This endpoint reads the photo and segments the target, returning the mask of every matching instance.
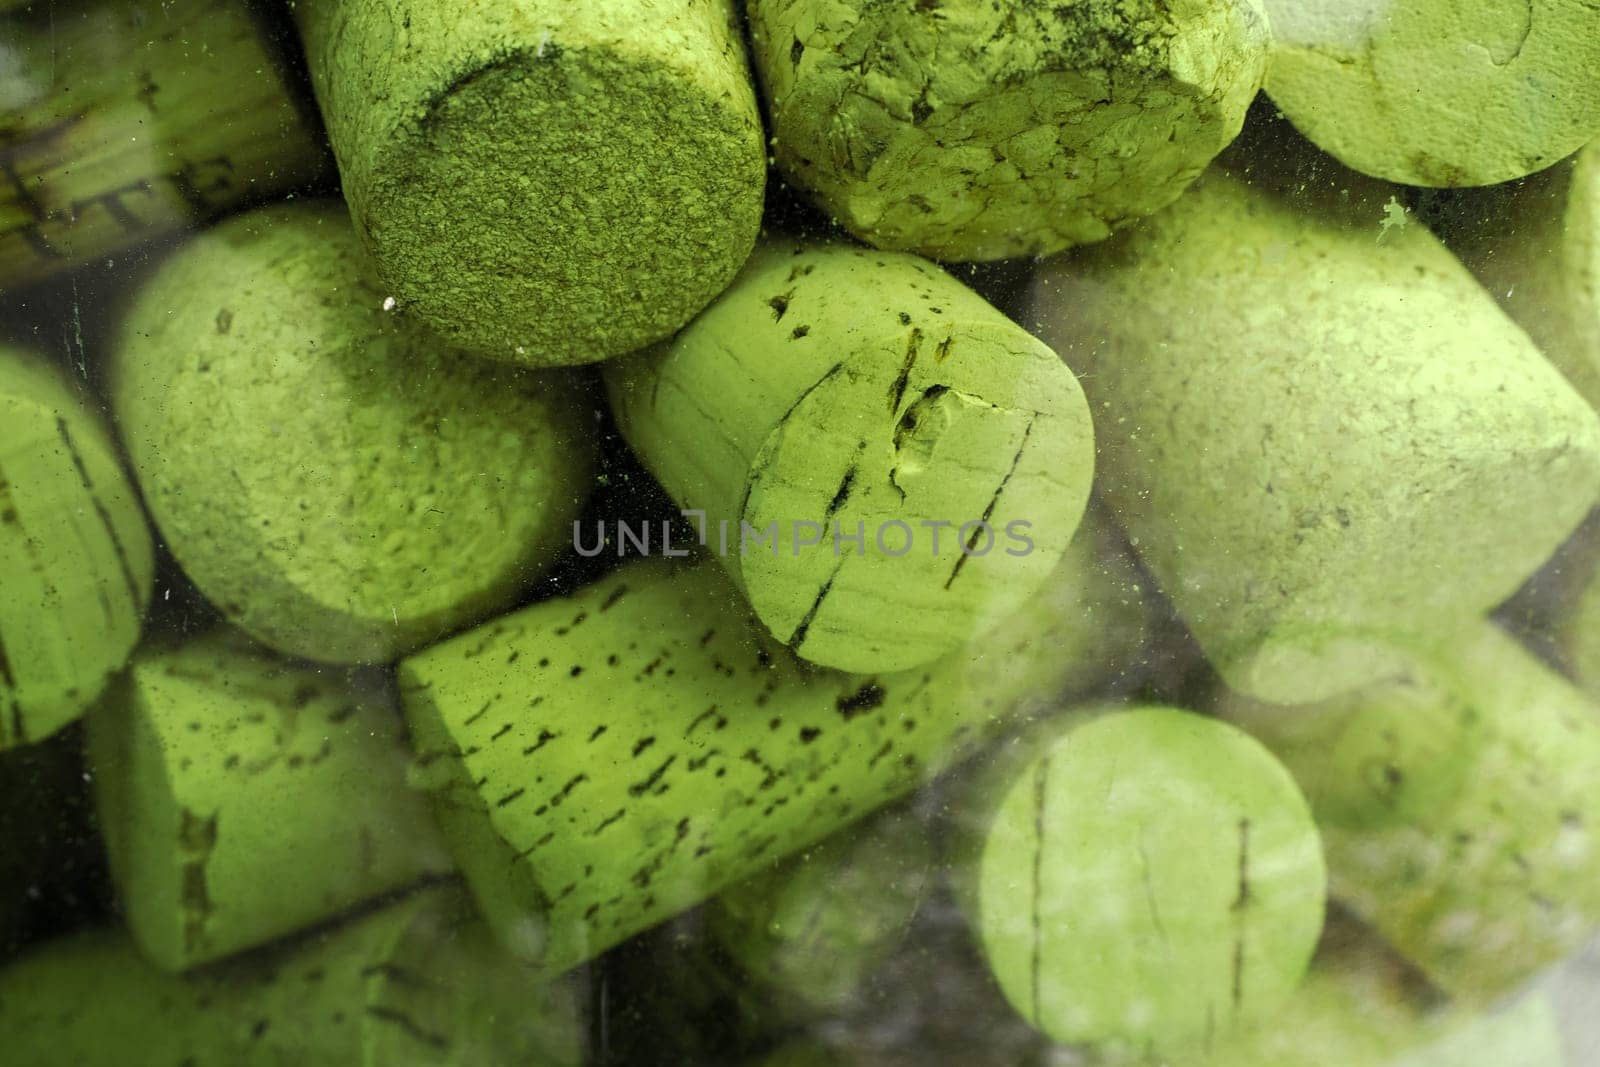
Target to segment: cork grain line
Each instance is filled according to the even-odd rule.
[[[136,615],[143,613],[145,605],[125,547],[120,536],[95,487],[65,418],[58,417],[56,421],[57,429],[81,483],[112,546],[129,599]]]
[[[984,510],[981,521],[987,525],[997,508],[999,502],[1019,467],[1020,461],[1028,446],[1032,431],[1038,416],[1034,414],[1025,426],[1023,437],[1009,467]],[[982,532],[981,527],[968,538],[967,551],[960,554],[944,587],[947,591],[960,575]]]

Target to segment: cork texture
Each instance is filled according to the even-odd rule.
[[[587,398],[577,382],[561,373],[496,368],[448,347],[386,307],[382,291],[367,280],[349,224],[336,201],[276,205],[233,219],[192,239],[136,294],[114,352],[112,401],[144,495],[164,539],[185,572],[230,621],[279,651],[327,662],[385,662],[505,608],[570,540],[570,527],[591,487],[594,458]]]
[[[683,325],[726,285],[754,244],[764,197],[766,151],[754,91],[730,0],[617,0],[599,5],[540,0],[319,0],[294,5],[313,79],[358,232],[383,284],[402,306],[456,343],[498,359],[533,365],[585,363],[616,356],[661,339]]]
[[[0,751],[45,738],[79,717],[125,663],[141,632],[153,585],[154,559],[150,530],[108,433],[65,378],[34,354],[0,344],[0,575],[5,575],[0,603]]]
[[[1246,182],[1218,169],[1180,203],[1112,245],[1048,263],[1032,284],[1023,318],[1082,375],[1099,434],[1100,492],[1143,560],[1229,685],[1269,700],[1312,701],[1379,676],[1386,665],[1367,637],[1433,631],[1484,612],[1512,593],[1578,525],[1600,488],[1600,425],[1592,410],[1451,255],[1420,225],[1381,229],[1385,190],[1353,175],[1298,181],[1291,197],[1263,173]]]
[[[919,258],[828,243],[811,247],[775,238],[758,251],[729,291],[672,342],[605,368],[618,425],[631,445],[682,507],[704,511],[708,538],[772,634],[810,662],[855,671],[906,669],[931,661],[1016,609],[1049,575],[1080,523],[1093,473],[1093,433],[1081,388],[1056,355],[947,273]]]
[[[1098,0],[1050,5],[1021,2],[872,3],[861,0],[748,0],[754,57],[768,103],[778,167],[853,234],[876,247],[914,251],[942,260],[986,260],[1051,253],[1093,241],[1172,202],[1237,133],[1266,70],[1266,24],[1256,0]]]

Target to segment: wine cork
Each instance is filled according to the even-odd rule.
[[[1594,827],[1600,824],[1600,719],[1592,702],[1488,623],[1437,648],[1411,652],[1391,677],[1319,705],[1280,708],[1232,698],[1225,713],[1262,739],[1286,762],[1308,795],[1326,844],[1332,893],[1446,992],[1465,1001],[1485,1002],[1508,992],[1579,948],[1600,924],[1600,851],[1594,844]]]
[[[1080,387],[1054,354],[945,272],[915,257],[830,244],[809,247],[775,239],[759,249],[733,286],[671,343],[606,367],[606,379],[619,425],[628,442],[683,507],[703,512],[705,535],[772,634],[810,662],[860,672],[912,668],[947,652],[1019,606],[1048,576],[1081,520],[1093,472],[1093,432]]]
[[[88,716],[88,748],[100,821],[126,921],[147,958],[165,970],[183,970],[262,944],[326,920],[359,903],[453,869],[424,797],[405,786],[410,755],[395,706],[371,681],[287,664],[225,629],[171,650],[150,650],[135,658],[122,699],[109,699]]]
[[[763,633],[715,564],[686,567],[650,559],[629,564],[571,597],[544,601],[408,658],[400,666],[402,700],[418,756],[418,780],[435,795],[435,812],[479,905],[509,948],[553,973],[565,970],[688,908],[902,796],[1015,717],[1037,713],[1087,676],[1078,655],[1098,644],[1080,642],[1083,608],[1071,597],[1042,595],[970,647],[924,669],[873,676],[845,675],[809,667]],[[1067,564],[1053,580],[1085,590],[1098,581]],[[1054,615],[1069,604],[1072,618]]]
[[[1546,168],[1600,134],[1600,84],[1593,75],[1600,62],[1600,16],[1590,4],[1568,0],[1489,0],[1463,5],[1443,0],[1365,0],[1335,5],[1318,0],[1264,0],[1274,37],[1265,87],[1273,101],[1310,140],[1352,168],[1373,176],[1414,185],[1444,187],[1487,185],[1510,180]]]
[[[1447,208],[1440,228],[1463,261],[1591,404],[1600,407],[1600,145],[1598,141],[1568,161],[1512,185],[1457,195]]]
[[[960,803],[953,857],[959,900],[1000,989],[1020,1015],[1055,1041],[1089,1046],[1109,1055],[1177,1056],[1223,1034],[1272,1017],[1302,980],[1323,927],[1325,872],[1318,835],[1304,799],[1286,770],[1258,743],[1234,727],[1191,713],[1154,705],[1069,716],[1062,725],[1046,725],[1006,757],[980,769]]]
[[[1216,668],[1232,687],[1268,700],[1308,703],[1380,676],[1387,665],[1367,637],[1427,632],[1479,615],[1510,595],[1575,528],[1600,489],[1600,425],[1591,409],[1450,254],[1419,225],[1381,227],[1384,191],[1352,175],[1313,176],[1282,183],[1273,175],[1251,174],[1251,185],[1218,169],[1177,204],[1111,246],[1046,264],[1028,292],[1027,320],[1082,375],[1099,431],[1100,493]]]
[[[311,73],[358,233],[388,294],[451,341],[498,359],[533,365],[588,363],[629,352],[672,334],[728,284],[755,241],[763,205],[766,157],[762,127],[731,0],[620,0],[598,5],[536,0],[464,5],[447,0],[320,0],[294,4]]]
[[[0,345],[0,577],[0,751],[45,738],[79,717],[126,660],[140,634],[153,583],[154,557],[148,526],[107,431],[64,378],[32,354]]]
[[[1338,1067],[1499,1067],[1513,1063],[1530,1067],[1566,1067],[1554,1009],[1547,995],[1530,994],[1509,1005],[1485,1011],[1444,1002],[1357,923],[1334,920],[1302,987],[1263,1025],[1173,1060],[1172,1067]]]
[[[569,541],[569,527],[591,486],[593,465],[588,402],[574,377],[483,365],[386,311],[384,295],[363,275],[356,240],[337,202],[274,205],[227,221],[182,247],[136,296],[115,351],[112,398],[146,501],[169,549],[190,578],[229,620],[278,651],[326,662],[385,662],[505,608]]]
[[[1266,72],[1267,25],[1256,0],[1057,4],[838,4],[820,0],[749,0],[753,53],[768,104],[778,167],[857,237],[880,248],[914,251],[944,260],[988,260],[1049,253],[1105,238],[1115,229],[1170,204],[1236,135]]]
[[[456,889],[432,889],[322,933],[181,977],[152,968],[120,929],[90,929],[65,937],[0,970],[0,1033],[6,1034],[8,1059],[41,1067],[119,1067],[130,1062],[176,1064],[416,1065],[514,1063],[537,1067],[575,1067],[582,1062],[583,1035],[576,997],[568,984],[544,985],[495,947]]]
[[[42,18],[48,5],[35,4],[7,26],[6,62],[0,80],[0,290],[16,288],[219,216],[250,201],[264,200],[313,183],[331,170],[313,109],[295,99],[290,78],[245,0],[90,0]]]
[[[708,905],[708,924],[720,947],[760,989],[761,999],[776,1004],[786,1015],[837,1014],[852,1008],[872,973],[889,957],[914,919],[928,891],[933,869],[933,846],[923,825],[906,810],[891,809],[720,893]]]

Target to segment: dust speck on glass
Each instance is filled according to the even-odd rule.
[[[0,1061],[25,1067],[411,1067],[1600,1067],[1600,350],[1600,5],[1577,0],[0,0]]]

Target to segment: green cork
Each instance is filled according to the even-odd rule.
[[[1258,0],[1159,2],[1155,0],[1099,0],[1049,5],[1020,2],[870,3],[858,0],[747,0],[755,61],[768,104],[778,167],[855,235],[880,248],[914,251],[942,260],[984,260],[1044,254],[1105,238],[1116,229],[1171,203],[1237,134],[1265,73],[1268,34]]]
[[[1056,355],[951,276],[918,257],[833,244],[809,246],[774,239],[758,250],[732,287],[672,342],[606,367],[606,379],[619,426],[630,444],[681,506],[703,513],[704,541],[723,561],[770,632],[809,662],[860,672],[913,668],[949,651],[1014,610],[1045,581],[1080,523],[1093,473],[1093,432],[1081,388]]]
[[[763,205],[766,163],[764,137],[732,0],[611,0],[602,4],[539,0],[305,0],[294,4],[313,80],[358,232],[389,295],[449,340],[497,359],[532,365],[587,363],[623,354],[671,335],[727,285],[755,242]]]
[[[1442,225],[1452,246],[1507,311],[1592,405],[1600,406],[1600,142],[1558,165],[1515,184],[1471,194],[1458,194],[1448,207]]]
[[[125,662],[140,635],[153,584],[153,548],[148,526],[110,438],[96,413],[89,411],[67,379],[32,354],[0,344],[0,576],[0,751],[45,738],[79,717]]]
[[[1109,1055],[1177,1056],[1221,1035],[1273,1017],[1303,979],[1323,926],[1326,876],[1318,834],[1305,801],[1289,774],[1258,742],[1227,724],[1167,707],[1141,706],[1071,715],[1061,724],[1047,724],[974,776],[958,802],[953,860],[958,898],[1004,996],[1027,1021],[1057,1042],[1085,1045]]]
[[[1600,851],[1594,839],[1600,820],[1600,714],[1593,702],[1487,622],[1437,648],[1409,653],[1392,676],[1360,690],[1314,706],[1278,707],[1232,699],[1225,710],[1283,758],[1307,793],[1326,842],[1332,893],[1446,992],[1465,1001],[1486,1002],[1513,990],[1583,945],[1600,922]]]
[[[1487,1012],[1449,1003],[1416,979],[1415,974],[1356,924],[1345,919],[1331,924],[1303,985],[1272,1018],[1255,1029],[1215,1043],[1210,1049],[1171,1059],[1171,1067],[1431,1067],[1566,1067],[1554,1008],[1546,995],[1533,994]]]
[[[6,161],[0,188],[0,291],[20,287],[114,255],[140,243],[217,217],[250,202],[274,197],[317,181],[332,170],[311,103],[298,99],[288,72],[258,22],[251,0],[78,0],[71,5],[35,0],[4,25],[5,59],[0,64],[0,157]]]
[[[1018,716],[1036,714],[1090,676],[1080,655],[1109,646],[1084,637],[1083,617],[1114,619],[1121,608],[1092,608],[1049,587],[995,631],[923,670],[870,676],[846,675],[811,667],[765,634],[717,565],[677,566],[657,560],[631,563],[571,597],[544,601],[411,657],[399,668],[402,699],[418,755],[418,777],[435,796],[439,821],[479,905],[508,947],[553,973],[566,970],[797,852],[905,794]],[[1067,559],[1052,580],[1084,592],[1109,585]]]
[[[386,662],[505,608],[570,541],[570,527],[593,481],[588,399],[574,377],[487,365],[443,344],[388,308],[383,291],[365,279],[354,234],[339,204],[326,201],[274,206],[231,219],[184,245],[137,294],[124,324],[113,367],[113,403],[147,503],[170,550],[193,581],[229,620],[278,651],[326,662]]]
[[[130,1063],[331,1067],[463,1067],[481,1064],[575,1067],[582,1063],[583,1029],[574,989],[565,984],[545,985],[497,948],[458,890],[441,888],[426,891],[330,930],[183,977],[164,973],[147,964],[125,932],[92,928],[51,943],[0,970],[0,1034],[5,1034],[7,1061],[37,1067],[121,1067]]]
[[[1274,104],[1314,143],[1357,171],[1396,182],[1433,187],[1478,186],[1508,181],[1550,166],[1600,134],[1600,29],[1593,6],[1579,0],[1362,0],[1332,4],[1324,0],[1264,0],[1274,36],[1266,86]]]
[[[1251,185],[1219,169],[1168,210],[1116,242],[1044,265],[1027,296],[1026,319],[1082,376],[1099,432],[1099,492],[1211,661],[1233,688],[1278,702],[1312,702],[1380,676],[1387,666],[1366,637],[1430,631],[1480,615],[1512,593],[1573,531],[1600,491],[1600,419],[1463,268],[1423,227],[1385,213],[1386,189],[1352,175],[1251,176]]]
[[[147,958],[165,970],[182,970],[251,948],[329,919],[354,905],[453,869],[424,797],[405,786],[410,754],[392,698],[373,679],[287,664],[231,632],[221,631],[171,650],[151,649],[136,657],[123,693],[104,702],[88,716],[88,750],[100,822],[126,922]]]
[[[839,1014],[855,1006],[866,983],[900,943],[926,896],[933,877],[933,845],[922,823],[911,812],[895,807],[722,892],[708,904],[707,922],[720,947],[759,988],[761,996],[789,1016]]]

